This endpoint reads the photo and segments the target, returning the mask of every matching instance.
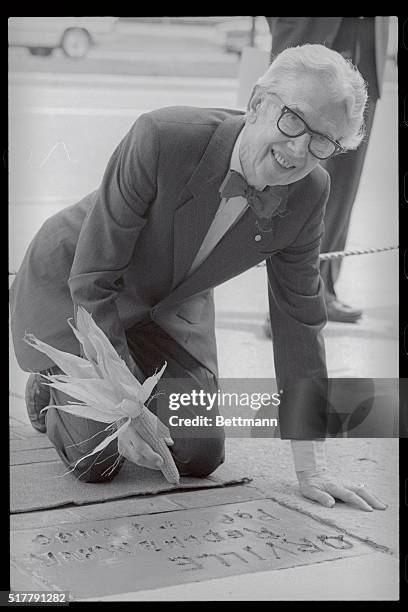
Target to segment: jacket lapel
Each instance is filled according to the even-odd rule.
[[[176,288],[186,277],[193,261],[209,228],[220,203],[219,189],[223,180],[229,169],[233,148],[238,135],[244,124],[245,119],[243,114],[238,114],[227,118],[219,125],[210,141],[200,162],[181,195],[179,207],[175,210],[174,221],[174,266],[172,288]]]
[[[194,294],[216,286],[240,274],[263,260],[278,250],[281,242],[277,240],[275,231],[261,235],[255,224],[256,219],[252,210],[248,209],[232,229],[227,232],[208,257],[196,270],[193,274],[189,276],[174,289],[171,294],[164,299],[162,303],[173,303],[181,301]],[[277,217],[275,229],[279,232],[280,217]],[[261,236],[261,240],[256,240],[255,236]]]

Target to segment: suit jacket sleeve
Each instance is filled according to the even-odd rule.
[[[320,197],[312,213],[295,240],[293,244],[267,260],[270,314],[276,374],[278,389],[283,391],[280,407],[280,417],[281,437],[301,439],[312,439],[325,436],[326,427],[327,375],[324,342],[322,330],[327,320],[323,291],[323,282],[320,276],[319,263],[320,243],[323,232],[323,217],[330,189],[330,178],[326,172],[326,181]]]
[[[158,136],[154,121],[149,115],[142,115],[136,122],[113,153],[108,163],[101,185],[96,193],[95,201],[81,228],[68,283],[75,309],[80,305],[91,313],[96,323],[103,329],[115,348],[134,372],[135,366],[129,352],[124,329],[119,317],[116,302],[118,291],[118,281],[130,262],[138,236],[146,222],[146,216],[149,206],[156,194],[156,173],[159,151]]]

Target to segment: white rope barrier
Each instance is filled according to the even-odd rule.
[[[392,250],[396,250],[400,247],[396,246],[390,246],[386,247],[366,249],[355,249],[342,251],[322,253],[320,254],[319,259],[322,261],[346,257],[349,256],[370,254],[375,253],[388,251]]]
[[[352,256],[369,254],[383,252],[392,250],[396,250],[400,247],[396,246],[390,246],[386,247],[366,249],[353,249],[342,251],[336,251],[332,252],[322,253],[319,256],[320,261],[325,261]],[[257,267],[261,267],[266,265],[264,261],[256,265]]]

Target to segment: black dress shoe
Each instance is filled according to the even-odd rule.
[[[327,303],[326,304],[327,313],[329,321],[341,322],[346,323],[354,323],[358,321],[361,317],[363,313],[362,310],[356,309],[342,303],[335,299]]]
[[[42,433],[46,433],[45,413],[40,414],[42,409],[49,405],[50,399],[50,390],[48,386],[44,384],[44,378],[38,374],[31,374],[29,377],[26,385],[25,396],[26,405],[29,418],[32,425],[36,430]]]

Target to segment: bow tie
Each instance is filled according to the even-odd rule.
[[[280,186],[268,187],[261,191],[249,185],[244,177],[239,173],[231,169],[227,180],[221,193],[221,197],[227,199],[237,196],[241,196],[245,198],[255,214],[259,221],[271,219],[277,211],[282,201],[285,202],[288,189],[287,186]]]

